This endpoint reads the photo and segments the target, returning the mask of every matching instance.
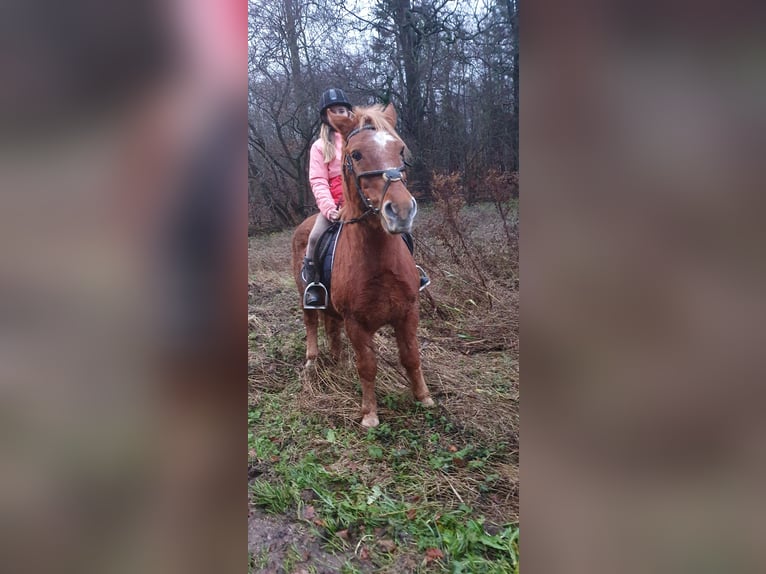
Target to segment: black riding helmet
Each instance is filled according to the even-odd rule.
[[[352,109],[352,105],[347,98],[343,90],[334,88],[326,90],[321,96],[319,102],[320,116],[326,122],[326,115],[325,111],[329,107],[337,105],[342,105],[346,107],[350,110]]]

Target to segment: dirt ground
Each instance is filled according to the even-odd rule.
[[[248,519],[248,549],[252,556],[252,572],[267,574],[306,574],[310,572],[309,567],[313,567],[316,574],[333,574],[339,572],[346,562],[354,559],[355,555],[331,554],[323,550],[321,541],[311,534],[306,526],[298,522],[291,522],[283,516],[278,517],[267,514],[256,508],[251,508]],[[287,564],[291,566],[289,572],[283,567]],[[365,571],[361,563],[356,566]]]
[[[336,574],[346,567],[352,572],[372,573],[382,571],[354,551],[326,552],[324,541],[312,534],[306,525],[297,521],[291,521],[284,516],[275,516],[267,514],[256,508],[251,508],[248,519],[248,550],[251,556],[251,573],[256,574]],[[392,573],[407,573],[417,571],[423,562],[416,555],[403,553],[397,559],[386,571]]]

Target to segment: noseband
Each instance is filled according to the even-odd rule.
[[[406,170],[404,162],[399,167],[368,171],[357,174],[354,170],[352,160],[350,155],[346,154],[344,168],[347,173],[354,176],[355,185],[359,196],[366,210],[360,217],[346,221],[346,223],[353,223],[363,219],[369,215],[378,215],[381,209],[374,207],[370,199],[363,194],[361,184],[361,178],[371,176],[382,176],[384,183],[383,193],[380,200],[380,206],[383,206],[385,197],[391,182],[400,181],[404,178],[402,172]],[[355,129],[350,132],[346,139],[347,142],[355,135],[363,130],[375,130],[376,128],[370,125],[366,125]]]

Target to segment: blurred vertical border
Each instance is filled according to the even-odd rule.
[[[12,0],[0,7],[0,294],[0,563],[4,572],[242,572],[246,566],[247,238],[246,149],[247,78],[247,0],[137,0],[119,4],[78,0],[66,3]]]
[[[523,407],[521,442],[521,552],[524,571],[549,573],[766,572],[764,517],[766,367],[762,352],[766,306],[763,153],[766,136],[766,35],[763,3],[681,2],[542,2],[522,6],[521,122],[522,244],[521,366]]]

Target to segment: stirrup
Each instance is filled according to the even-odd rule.
[[[318,310],[322,310],[326,309],[326,304],[328,296],[327,290],[325,286],[321,283],[315,281],[307,285],[304,291],[303,302],[303,308],[306,309]],[[309,289],[313,287],[320,287],[323,295],[322,302],[312,305],[308,304],[309,290]]]
[[[427,287],[431,282],[430,278],[429,278],[424,269],[420,265],[415,265],[419,273],[420,279],[420,284],[419,291],[421,291]]]

